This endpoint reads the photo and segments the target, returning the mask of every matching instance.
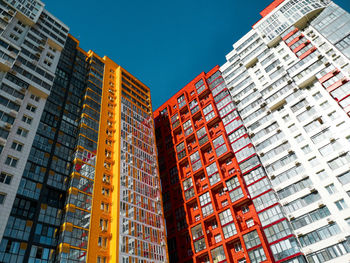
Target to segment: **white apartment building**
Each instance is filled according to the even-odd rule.
[[[269,184],[260,184],[259,196],[251,196],[253,200],[262,196],[272,187],[292,227],[302,252],[308,262],[348,262],[350,257],[350,95],[350,14],[332,2],[319,0],[287,0],[273,2],[269,11],[264,10],[262,19],[258,21],[248,33],[233,45],[233,50],[226,56],[227,62],[221,67],[221,71],[238,110],[245,133],[238,141],[245,136],[245,144],[232,142],[237,158],[243,161],[258,155],[269,179]],[[246,180],[248,188],[263,181],[256,177],[251,184]],[[259,218],[263,221],[263,211],[259,211]]]
[[[59,58],[68,34],[68,28],[61,22],[44,9],[44,4],[38,0],[0,0],[0,7],[0,174],[0,241],[1,239],[18,189],[28,156],[31,154],[31,148],[45,103],[52,87]],[[40,190],[42,184],[38,183],[35,187]],[[25,192],[26,186],[22,186]],[[42,156],[43,161],[46,156]]]

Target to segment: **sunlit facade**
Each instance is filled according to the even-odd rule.
[[[349,153],[350,143],[349,95],[350,59],[350,15],[331,1],[289,1],[275,1],[261,13],[262,17],[245,36],[233,45],[233,50],[226,56],[227,61],[220,69],[235,103],[247,136],[251,142],[254,150],[246,154],[247,159],[253,154],[259,157],[269,179],[269,183],[261,186],[263,192],[272,187],[275,196],[279,201],[292,227],[303,254],[308,262],[344,262],[349,258],[350,248],[350,220],[349,216],[350,196],[350,157]],[[239,152],[248,151],[246,147],[240,146]]]
[[[0,209],[0,262],[96,262],[100,263],[115,262],[167,262],[166,241],[156,154],[150,92],[149,88],[128,72],[107,57],[101,57],[92,51],[86,52],[79,47],[79,41],[69,34],[66,26],[46,11],[41,1],[0,1],[3,16],[1,42],[1,75],[0,112],[1,116],[0,149]]]

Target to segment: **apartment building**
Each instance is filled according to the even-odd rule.
[[[44,9],[44,5],[39,1],[0,1],[1,14],[0,19],[0,70],[0,92],[0,167],[1,173],[0,182],[0,201],[1,205],[0,238],[2,238],[22,177],[25,172],[26,161],[29,157],[40,119],[43,113],[45,103],[53,86],[57,64],[68,33],[68,27]]]
[[[87,52],[79,47],[79,41],[68,33],[68,27],[46,11],[42,2],[34,0],[29,1],[0,1],[2,12],[1,53],[1,94],[0,202],[0,262],[167,262],[167,252],[153,124],[150,92],[149,88],[120,66],[107,57],[101,57],[92,51]]]
[[[226,56],[227,62],[220,68],[241,119],[241,126],[243,137],[234,142],[238,146],[234,148],[237,159],[241,155],[244,160],[260,159],[269,180],[263,181],[260,176],[254,178],[255,184],[260,184],[262,193],[272,189],[290,223],[307,262],[348,262],[350,250],[350,132],[350,95],[350,59],[350,15],[333,2],[313,0],[289,1],[274,1],[274,2],[261,12],[262,17],[247,34],[233,45],[233,50]],[[248,143],[239,144],[244,136]],[[258,217],[263,221],[261,212]],[[267,202],[272,196],[266,198]],[[254,202],[255,198],[251,193]]]
[[[203,72],[154,112],[160,172],[168,237],[169,257],[171,262],[305,262],[301,250],[288,219],[281,206],[259,158],[256,154],[233,99],[217,66],[208,73]]]

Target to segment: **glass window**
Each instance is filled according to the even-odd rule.
[[[3,172],[1,172],[0,177],[0,183],[10,184],[13,176],[7,173]]]
[[[5,193],[0,193],[0,204],[2,205],[4,203],[6,195]]]
[[[196,171],[202,167],[202,164],[200,159],[200,155],[198,151],[196,152],[190,156],[190,159],[193,171]]]
[[[212,104],[210,104],[203,109],[203,113],[207,122],[214,118],[215,116],[215,114]]]
[[[222,135],[217,138],[213,140],[213,144],[216,152],[217,157],[218,157],[225,153],[226,151],[227,153],[227,147],[225,143],[225,141],[223,137],[223,135]]]
[[[346,202],[345,203],[344,199],[341,199],[335,202],[335,203],[339,211],[344,210],[344,209],[348,208],[348,206]]]

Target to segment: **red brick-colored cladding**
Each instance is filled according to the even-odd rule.
[[[220,69],[218,65],[206,74],[202,73],[199,75],[154,112],[159,162],[163,193],[164,206],[167,226],[169,254],[171,262],[200,262],[213,262],[213,256],[216,248],[223,248],[224,256],[221,256],[217,262],[236,262],[243,258],[249,259],[243,239],[243,235],[256,230],[260,239],[268,262],[273,262],[256,212],[245,185],[237,162],[229,142],[222,122],[217,110],[213,96],[208,86],[207,79]],[[218,157],[213,141],[222,136],[225,142],[216,148],[226,145],[227,150]],[[225,239],[223,228],[234,222],[237,233]],[[233,219],[225,224],[221,224],[219,214],[229,209]],[[231,202],[230,193],[241,186],[243,195],[240,199]],[[199,197],[208,193],[211,201],[201,206]],[[205,168],[216,163],[218,171],[210,175]],[[232,182],[235,177],[240,186],[228,190],[228,181]],[[204,84],[198,94],[195,86],[201,79]],[[211,103],[213,110],[204,114],[203,110]],[[205,242],[205,248],[196,250],[194,246]],[[192,162],[190,156],[194,156],[198,152],[200,159]],[[207,215],[202,213],[209,208],[209,212],[212,206],[213,212]],[[207,121],[205,117],[212,113],[216,115]],[[205,133],[198,136],[197,132],[204,128]],[[177,167],[178,173],[174,173],[173,167]],[[187,124],[190,119],[192,130]],[[178,100],[184,94],[184,101]],[[192,180],[192,187],[188,182]],[[199,169],[198,162],[202,163]],[[179,179],[173,179],[174,175]],[[183,219],[187,219],[184,225]],[[238,250],[241,244],[242,249]]]

